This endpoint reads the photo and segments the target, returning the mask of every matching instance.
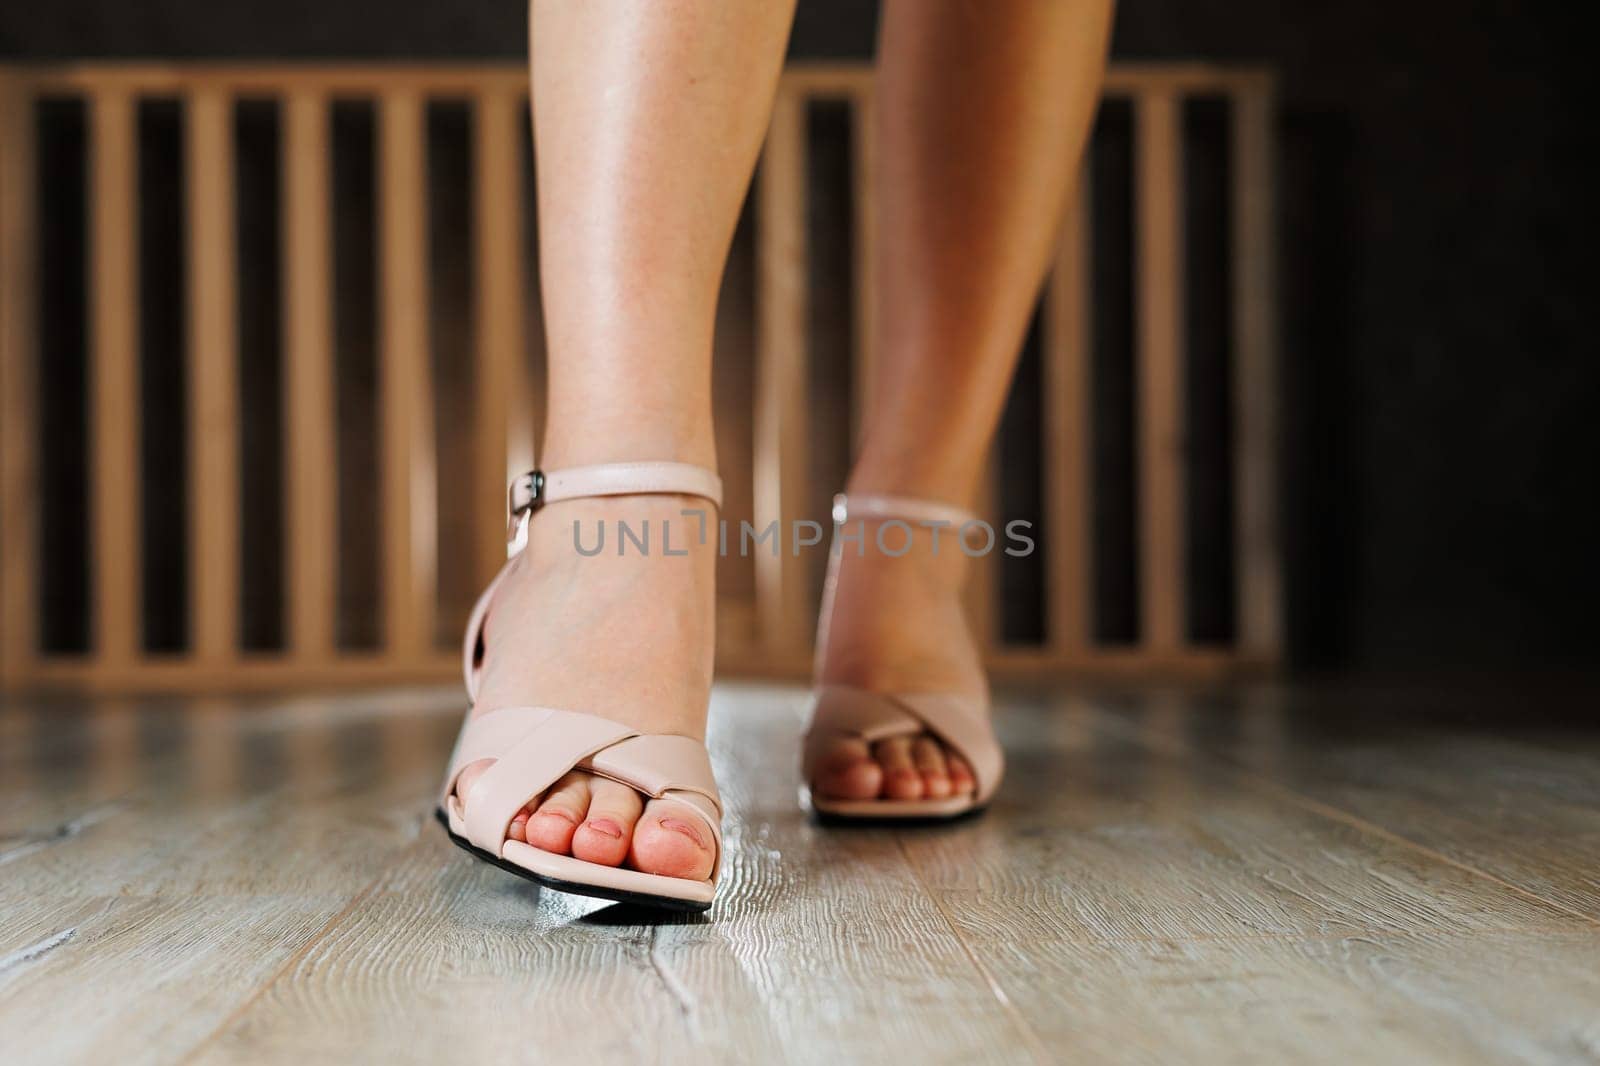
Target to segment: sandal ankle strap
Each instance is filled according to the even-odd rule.
[[[931,523],[945,523],[958,528],[979,520],[976,515],[960,507],[933,500],[875,494],[840,494],[833,497],[832,516],[835,525],[841,525],[851,519],[901,519]]]
[[[528,519],[546,504],[566,500],[589,497],[647,494],[691,495],[708,499],[715,508],[721,506],[722,482],[715,472],[694,464],[659,461],[601,464],[548,471],[533,470],[519,477],[511,483],[508,493],[508,552],[513,554],[521,542]]]
[[[704,498],[717,508],[721,505],[722,481],[714,471],[693,464],[651,461],[593,465],[546,472],[534,469],[512,481],[508,494],[507,559],[516,557],[526,545],[528,524],[533,514],[549,503],[587,497],[651,494],[689,495]],[[480,595],[470,615],[463,642],[463,671],[469,698],[476,702],[484,624],[497,587],[511,569],[509,561]]]

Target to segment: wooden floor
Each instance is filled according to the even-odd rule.
[[[724,888],[709,916],[652,923],[646,913],[538,890],[451,847],[427,814],[457,723],[459,696],[435,690],[247,701],[9,701],[0,715],[0,1061],[27,1062],[801,1062],[1095,1062],[1428,1063],[1600,1061],[1600,721],[1537,720],[1534,697],[1462,702],[1433,693],[1261,689],[1017,692],[1002,698],[1011,775],[987,818],[951,828],[896,831],[820,829],[797,812],[793,754],[804,698],[800,689],[728,684],[717,691],[712,749],[729,807]]]

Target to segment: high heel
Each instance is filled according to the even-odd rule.
[[[990,724],[988,699],[950,692],[877,692],[849,685],[825,684],[816,687],[810,706],[802,760],[803,799],[818,816],[839,821],[899,821],[948,820],[974,813],[986,807],[1003,777],[1004,757]],[[972,790],[948,797],[911,800],[880,799],[856,800],[820,795],[814,784],[825,756],[845,736],[870,744],[893,737],[925,734],[935,737],[969,764],[976,784]],[[856,494],[835,496],[833,512],[836,533],[851,517],[945,524],[955,531],[977,519],[970,513],[940,502],[901,497]],[[830,553],[827,602],[831,605],[843,551]]]

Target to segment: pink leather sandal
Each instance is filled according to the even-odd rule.
[[[559,891],[670,909],[700,911],[712,905],[721,855],[721,801],[703,742],[681,735],[643,734],[629,726],[577,710],[514,705],[467,718],[459,736],[440,795],[437,816],[453,842],[485,861]],[[711,877],[701,882],[602,865],[548,852],[507,837],[514,816],[573,769],[585,770],[635,788],[647,798],[670,801],[708,828],[716,853]],[[464,671],[469,699],[476,700],[484,644],[483,627],[497,587],[522,557],[529,520],[546,503],[584,497],[641,494],[697,495],[720,507],[721,483],[716,474],[698,466],[666,462],[605,464],[522,476],[510,487],[509,561],[479,599],[469,619],[464,644]],[[467,765],[491,757],[494,761],[463,798],[455,793],[456,780]]]
[[[979,698],[949,692],[911,692],[881,693],[846,685],[824,684],[816,689],[811,704],[802,760],[803,799],[821,819],[836,821],[946,821],[979,812],[988,804],[1003,777],[1004,757],[990,724],[987,694]],[[897,736],[914,736],[924,733],[933,734],[950,750],[961,755],[972,769],[976,785],[972,791],[939,799],[903,800],[883,799],[855,800],[821,796],[812,786],[822,757],[842,733],[871,743]],[[934,501],[876,495],[836,495],[832,509],[836,535],[851,518],[942,524],[953,550],[960,550],[954,540],[962,527],[978,519],[967,511]],[[830,611],[843,548],[830,553],[825,601]],[[873,531],[864,530],[871,551]]]

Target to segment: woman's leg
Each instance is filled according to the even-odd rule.
[[[862,451],[849,481],[848,491],[931,498],[967,507],[971,501],[1049,260],[1098,98],[1110,24],[1112,0],[885,0],[880,40],[877,113],[879,241],[872,269],[878,297],[876,363]],[[821,679],[887,691],[981,691],[985,680],[958,596],[968,559],[945,538],[936,556],[927,542],[902,558],[846,552],[823,638]],[[864,743],[841,740],[822,791],[855,798],[941,796],[970,786],[969,771],[927,737],[883,742],[870,752]]]
[[[543,287],[550,356],[548,415],[540,465],[546,470],[626,460],[671,460],[715,467],[709,370],[715,303],[731,237],[765,129],[791,19],[793,3],[726,3],[714,0],[533,0],[530,21]],[[680,510],[708,506],[699,499],[647,496],[566,501],[548,506],[532,524],[524,560],[500,588],[487,623],[479,712],[515,705],[557,706],[599,714],[649,731],[703,737],[713,655],[714,544],[699,545]],[[708,875],[714,856],[696,826],[658,815],[628,787],[575,771],[553,788],[511,834],[539,847],[592,861],[697,879]],[[674,525],[674,554],[607,553],[585,558],[574,549],[573,522],[581,522],[589,544],[599,521]],[[464,793],[486,763],[467,768],[457,788]]]

